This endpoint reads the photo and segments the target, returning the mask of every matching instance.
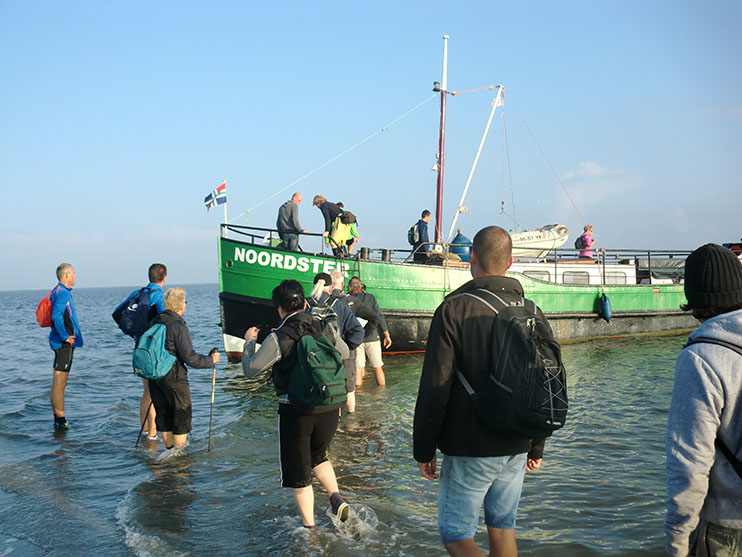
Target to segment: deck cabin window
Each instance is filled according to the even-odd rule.
[[[562,276],[563,283],[567,284],[588,285],[590,282],[589,277],[589,273],[585,271],[565,271]]]
[[[550,274],[548,271],[540,270],[530,270],[523,273],[523,274],[528,277],[539,280],[546,281],[550,281]]]
[[[627,276],[625,272],[615,271],[605,272],[605,284],[622,285],[627,284]]]

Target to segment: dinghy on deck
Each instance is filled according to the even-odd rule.
[[[569,236],[567,227],[561,224],[550,224],[536,229],[510,234],[513,244],[513,257],[516,259],[537,259],[544,258],[551,251],[560,247],[565,244]]]

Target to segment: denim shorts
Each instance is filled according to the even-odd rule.
[[[485,522],[488,527],[503,529],[511,529],[515,527],[516,517],[525,471],[527,455],[523,453],[517,455],[494,457],[468,457],[444,455],[439,481],[438,504],[438,527],[442,542],[446,543],[473,538],[479,524],[480,510],[484,502]]]

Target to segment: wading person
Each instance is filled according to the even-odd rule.
[[[356,358],[356,386],[362,385],[367,359],[373,370],[377,384],[381,386],[385,385],[385,375],[383,370],[382,345],[386,349],[390,347],[392,343],[386,320],[375,297],[364,290],[358,277],[352,277],[349,281],[349,295],[378,315],[378,323],[376,327],[365,326],[364,331],[364,340],[361,346],[357,349]],[[382,343],[379,332],[383,337]]]
[[[505,273],[512,263],[512,244],[509,234],[500,227],[490,226],[479,231],[473,239],[471,258],[471,280],[449,295],[437,309],[431,323],[415,409],[413,435],[414,457],[424,478],[436,480],[436,448],[443,453],[438,490],[438,527],[442,543],[451,555],[483,555],[473,539],[479,523],[480,510],[483,504],[491,555],[516,556],[517,550],[514,530],[524,473],[541,467],[544,439],[502,434],[486,424],[463,383],[479,390],[489,379],[494,351],[493,336],[497,315],[491,308],[499,304],[501,313],[510,302],[529,309],[535,328],[552,341],[551,331],[541,311],[531,302],[524,299],[522,285],[515,279],[506,277]],[[513,343],[512,349],[521,349]]]
[[[49,338],[49,344],[55,355],[53,367],[53,379],[50,394],[50,400],[54,417],[54,428],[58,431],[64,431],[70,428],[65,415],[64,395],[73,358],[74,348],[83,346],[83,340],[71,293],[72,288],[75,284],[76,274],[71,264],[63,263],[57,267],[56,273],[59,283],[50,293],[51,311],[51,328]]]
[[[299,233],[307,233],[300,225],[298,216],[299,206],[303,199],[301,193],[296,192],[289,201],[286,201],[279,209],[276,225],[279,236],[282,241],[281,247],[290,251],[296,251],[300,249],[299,244]]]
[[[148,272],[149,283],[142,289],[135,290],[113,312],[113,318],[125,333],[133,337],[137,346],[140,338],[154,318],[165,310],[163,293],[162,288],[165,282],[168,270],[164,264],[155,263],[150,266]],[[143,378],[143,394],[139,404],[140,424],[144,424],[144,429],[148,439],[153,440],[157,439],[157,432],[155,420],[156,411],[151,402],[148,380]],[[122,321],[122,316],[126,312],[127,318]],[[141,308],[139,302],[144,302]]]
[[[248,378],[272,368],[272,377],[278,398],[279,434],[279,450],[282,487],[293,489],[294,498],[304,526],[310,528],[315,526],[314,511],[314,495],[312,487],[312,473],[316,477],[329,496],[331,508],[341,521],[347,520],[349,508],[340,495],[335,473],[327,454],[331,442],[337,429],[339,417],[338,407],[308,414],[295,407],[289,397],[289,386],[298,364],[297,345],[302,337],[309,335],[316,339],[322,335],[320,323],[308,310],[303,289],[299,282],[292,280],[284,280],[272,291],[272,300],[281,319],[280,325],[268,335],[256,352],[257,327],[249,328],[245,335],[246,342],[242,357],[243,372]]]
[[[686,260],[684,288],[687,302],[682,309],[691,311],[701,324],[690,336],[688,343],[677,359],[675,380],[669,415],[666,442],[667,486],[667,512],[665,521],[666,551],[673,556],[689,556],[690,539],[695,536],[695,545],[690,554],[698,556],[739,556],[742,552],[742,264],[730,250],[715,244],[707,244],[695,250]]]
[[[172,288],[164,293],[164,312],[154,318],[153,324],[162,323],[166,327],[165,350],[177,358],[172,368],[161,380],[149,380],[149,390],[156,412],[156,426],[161,435],[167,449],[181,450],[186,446],[187,436],[191,429],[192,410],[191,405],[191,396],[186,365],[195,368],[210,368],[220,361],[220,354],[216,352],[210,355],[203,355],[196,353],[192,346],[190,333],[182,316],[186,309],[186,292],[181,288]]]
[[[356,406],[355,388],[356,384],[356,369],[355,365],[356,351],[363,341],[364,329],[358,318],[363,319],[375,328],[379,317],[369,309],[363,306],[343,292],[344,280],[343,274],[338,270],[331,273],[320,273],[314,277],[314,287],[308,302],[314,308],[312,312],[320,316],[325,312],[331,312],[336,316],[339,332],[345,345],[348,350],[347,355],[343,354],[346,377],[347,403],[346,409],[348,413],[354,413]]]

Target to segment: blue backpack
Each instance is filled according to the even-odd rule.
[[[112,316],[124,333],[134,338],[140,337],[148,328],[150,304],[149,302],[150,290],[146,287],[139,290],[118,312],[114,312]]]
[[[137,346],[133,352],[132,362],[134,375],[135,374],[146,379],[157,380],[161,379],[169,373],[176,361],[176,357],[168,352],[165,347],[165,342],[167,329],[165,325],[161,323],[157,323],[145,331],[141,337]]]

